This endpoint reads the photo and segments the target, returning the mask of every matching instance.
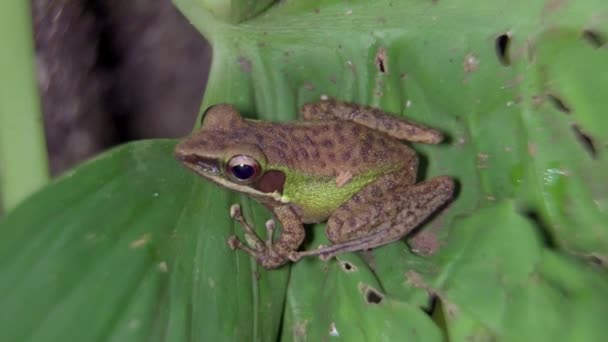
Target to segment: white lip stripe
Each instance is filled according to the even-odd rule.
[[[243,185],[238,185],[227,180],[221,177],[214,176],[207,174],[200,174],[218,184],[227,188],[233,190],[243,193],[263,197],[270,197],[275,200],[284,203],[288,203],[288,199],[286,197],[282,197],[280,193],[276,191],[272,193],[264,193]]]

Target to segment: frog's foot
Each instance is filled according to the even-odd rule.
[[[228,244],[231,249],[240,249],[253,257],[266,268],[275,268],[287,262],[288,258],[280,255],[274,247],[273,242],[274,231],[276,230],[276,226],[274,220],[268,220],[265,225],[267,233],[264,241],[259,237],[251,225],[245,219],[242,214],[240,206],[236,203],[230,207],[230,216],[242,226],[245,234],[246,243],[241,242],[236,235],[229,236]]]

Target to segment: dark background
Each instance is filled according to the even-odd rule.
[[[196,30],[168,0],[140,1],[106,0],[32,0],[39,85],[51,171],[55,176],[85,159],[117,144],[136,139],[178,137],[188,134],[194,125],[205,88],[211,56],[211,48]]]

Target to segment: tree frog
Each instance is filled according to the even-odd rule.
[[[272,219],[266,222],[266,236],[263,240],[243,217],[239,205],[233,205],[229,213],[244,229],[245,243],[233,235],[228,240],[229,247],[245,251],[266,268],[276,268],[290,261],[294,262],[302,257],[315,255],[328,259],[341,253],[370,249],[401,239],[451,199],[455,183],[450,177],[441,176],[416,184],[418,158],[414,151],[399,140],[435,144],[442,140],[442,134],[437,130],[393,116],[379,109],[327,98],[319,102],[307,104],[301,108],[302,120],[289,123],[274,123],[243,118],[235,107],[227,104],[213,105],[205,111],[200,130],[180,142],[175,149],[175,156],[186,167],[202,177],[223,187],[249,196],[259,201],[272,212],[282,227],[280,235],[274,239],[275,224]],[[304,224],[327,221],[326,232],[331,245],[305,251],[298,250],[305,237]]]

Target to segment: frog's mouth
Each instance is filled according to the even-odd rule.
[[[192,155],[180,156],[177,157],[185,166],[200,174],[204,176],[216,176],[220,174],[220,167],[219,163],[217,159],[203,157],[191,154]]]

